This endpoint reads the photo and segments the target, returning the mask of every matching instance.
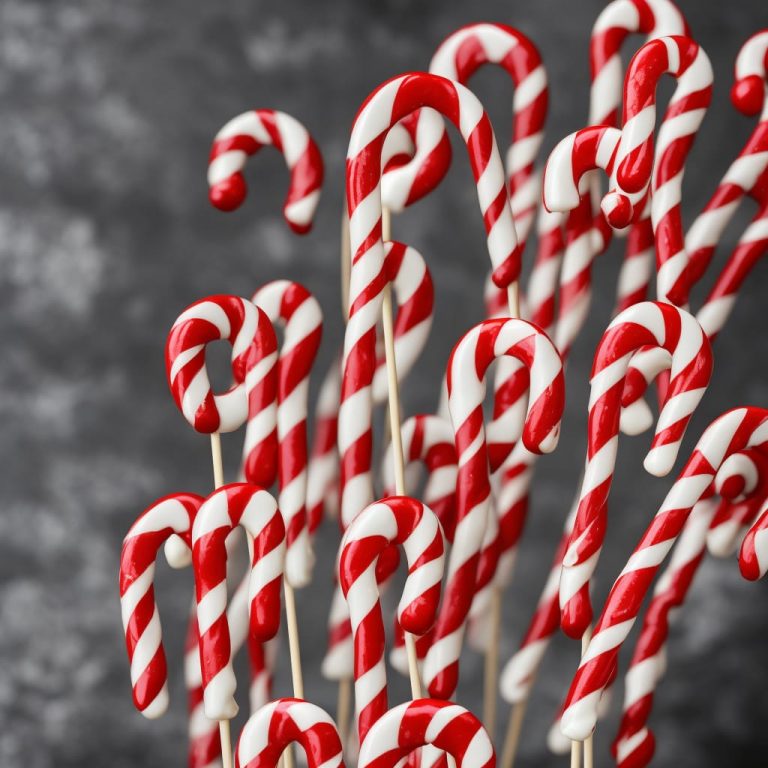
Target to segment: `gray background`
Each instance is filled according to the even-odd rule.
[[[534,3],[388,2],[266,3],[96,2],[54,3],[8,0],[0,7],[0,213],[1,451],[0,516],[0,766],[184,766],[185,721],[179,657],[190,588],[189,574],[161,571],[159,591],[172,670],[172,709],[162,721],[147,722],[133,710],[116,593],[120,540],[136,515],[157,496],[176,490],[206,492],[210,485],[208,444],[181,419],[166,389],[162,356],[166,332],[183,306],[219,291],[248,295],[262,282],[279,277],[299,279],[317,294],[326,311],[326,334],[317,371],[324,371],[339,342],[338,231],[343,161],[349,128],[358,104],[378,82],[401,71],[424,68],[440,39],[465,22],[491,19],[516,24],[541,47],[553,87],[546,147],[585,122],[588,87],[587,40],[602,3],[543,0]],[[742,583],[735,562],[706,562],[671,643],[670,666],[653,718],[660,744],[657,765],[765,765],[768,750],[765,634],[768,630],[765,586]],[[431,410],[448,351],[461,332],[481,317],[481,289],[487,262],[473,184],[461,149],[442,189],[395,222],[395,236],[421,249],[433,269],[439,302],[433,339],[404,391],[405,413]],[[315,230],[302,240],[289,233],[279,214],[288,177],[278,153],[266,151],[250,164],[251,196],[240,212],[226,216],[207,206],[205,174],[210,138],[227,119],[250,107],[279,107],[307,123],[327,159],[327,182]],[[506,599],[505,659],[520,636],[543,580],[583,460],[588,368],[594,346],[610,315],[620,254],[616,247],[598,264],[594,318],[573,351],[564,439],[556,455],[542,462],[515,585]],[[685,205],[688,222],[704,202],[753,126],[728,104],[733,59],[743,41],[768,20],[763,2],[699,3],[681,3],[716,69],[714,105],[699,136],[686,177]],[[758,267],[717,347],[716,373],[683,452],[710,419],[734,404],[768,404],[761,295],[768,287],[768,271]],[[611,508],[609,545],[599,571],[597,603],[670,483],[640,474],[646,437],[623,440]],[[333,711],[336,691],[319,677],[336,530],[329,524],[320,536],[316,583],[299,596],[307,696]],[[574,644],[560,638],[549,657],[526,722],[521,758],[526,765],[565,764],[546,754],[543,737],[578,656]],[[511,90],[504,74],[485,71],[472,82],[494,119],[502,146],[508,133]],[[468,653],[460,701],[479,704],[480,661]],[[598,731],[598,763],[604,766],[613,726]],[[225,457],[234,473],[239,437],[225,439]],[[289,693],[283,654],[275,692]],[[731,244],[748,218],[748,210],[727,233]],[[392,697],[406,695],[400,680]]]

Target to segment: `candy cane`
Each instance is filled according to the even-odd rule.
[[[226,569],[227,563],[226,538],[235,527],[242,526],[253,539],[253,547],[249,596],[250,633],[256,640],[265,641],[275,636],[279,627],[280,615],[280,592],[285,552],[285,527],[275,500],[267,491],[248,483],[236,483],[224,486],[210,495],[199,511],[192,531],[193,563],[195,571],[198,623],[200,630],[199,644],[206,716],[214,720],[229,720],[237,714],[238,708],[234,698],[236,683],[233,669],[229,627],[226,613],[227,601]]]
[[[744,579],[755,580],[763,577],[768,570],[768,551],[766,547],[766,531],[768,527],[768,501],[765,501],[759,511],[758,518],[747,533],[741,546],[739,554],[739,566]]]
[[[448,366],[449,407],[453,424],[459,467],[457,483],[457,520],[455,537],[449,563],[446,596],[435,629],[435,640],[425,659],[424,676],[431,695],[449,699],[457,687],[459,659],[466,619],[471,603],[480,551],[490,503],[490,484],[482,405],[485,395],[485,375],[493,360],[503,356],[517,357],[529,369],[530,391],[522,438],[527,450],[538,453],[549,453],[556,447],[560,420],[564,405],[564,389],[561,359],[549,339],[538,329],[525,321],[514,319],[496,319],[482,322],[469,331],[454,348]]]
[[[309,377],[319,347],[322,334],[322,312],[316,298],[300,284],[285,280],[278,280],[266,284],[253,295],[253,303],[264,311],[274,325],[283,324],[284,336],[277,364],[278,385],[277,430],[279,449],[279,505],[286,527],[286,553],[285,576],[289,586],[298,588],[305,586],[310,581],[314,558],[310,544],[306,510],[307,484],[307,420]],[[246,455],[244,462],[247,467],[253,464]]]
[[[361,742],[370,728],[387,710],[386,672],[384,659],[385,637],[376,573],[377,559],[389,545],[401,544],[405,552],[409,571],[403,594],[398,606],[398,620],[405,631],[418,635],[426,633],[433,625],[439,602],[444,559],[443,535],[438,519],[430,509],[414,499],[400,496],[386,498],[369,506],[358,515],[347,530],[342,541],[339,562],[339,580],[348,605],[354,640],[355,670],[355,700],[358,735]]]
[[[470,712],[459,705],[444,701],[431,699],[420,699],[399,705],[387,711],[371,728],[361,745],[358,761],[358,768],[393,768],[410,753],[422,747],[431,746],[450,754],[458,768],[495,768],[496,760],[490,737],[478,719]]]
[[[688,285],[686,272],[688,261],[680,215],[681,191],[685,160],[711,100],[713,74],[709,59],[697,43],[684,36],[670,36],[651,41],[641,48],[630,63],[625,84],[622,137],[617,151],[616,166],[616,179],[619,190],[637,193],[651,187],[651,213],[657,251],[657,294],[659,299],[681,305],[687,302]],[[656,142],[654,163],[654,130],[656,119],[655,91],[659,80],[664,73],[675,76],[677,84]]]
[[[335,723],[325,711],[316,705],[297,698],[281,698],[262,707],[248,719],[239,737],[236,752],[236,768],[277,768],[282,754],[294,742],[299,744],[304,750],[309,768],[343,768],[342,744]]]
[[[147,718],[154,719],[164,714],[168,707],[167,664],[162,639],[161,622],[154,595],[155,560],[160,547],[173,535],[179,536],[189,547],[193,521],[203,501],[202,497],[187,493],[178,493],[163,497],[147,508],[131,527],[124,540],[121,554],[119,583],[122,620],[131,672],[134,705]]]
[[[666,647],[670,626],[684,602],[706,551],[706,543],[718,506],[713,499],[703,499],[694,506],[676,543],[668,564],[655,586],[652,596],[625,680],[624,710],[618,734],[613,745],[618,764],[624,768],[646,766],[654,753],[654,737],[648,726],[655,690],[666,671]],[[738,497],[754,495],[761,478],[763,487],[757,492],[757,505],[752,504],[754,513],[763,502],[766,482],[768,478],[768,461],[756,450],[730,455],[719,468],[713,484],[713,491],[723,497],[723,501],[734,502]]]
[[[276,381],[277,343],[273,328],[266,314],[247,300],[235,296],[219,295],[203,299],[191,305],[177,318],[168,336],[165,353],[167,379],[176,404],[196,431],[211,434],[217,487],[221,484],[220,461],[215,460],[219,433],[234,431],[250,418],[246,433],[249,461],[245,468],[247,476],[260,478],[264,485],[270,485],[275,480],[277,448],[276,421]],[[224,394],[213,394],[210,384],[205,361],[206,344],[225,338],[232,344],[232,361],[233,387]],[[255,413],[261,414],[259,419],[253,418]]]
[[[387,278],[381,230],[381,148],[387,133],[393,125],[419,107],[430,106],[439,110],[459,127],[467,145],[478,188],[478,193],[488,236],[488,245],[497,285],[504,287],[512,284],[519,273],[520,261],[513,221],[506,194],[503,170],[490,123],[477,99],[464,87],[434,75],[411,74],[394,78],[378,88],[363,105],[354,124],[347,160],[347,186],[352,260],[349,320],[345,336],[341,406],[339,416],[339,446],[342,464],[342,519],[347,525],[373,498],[371,475],[371,386],[374,372],[372,364],[375,354],[375,324],[381,310]]]
[[[622,394],[631,355],[644,346],[663,347],[671,356],[671,380],[666,400],[660,413],[651,447],[644,463],[647,472],[661,477],[671,470],[688,423],[708,384],[712,368],[712,357],[709,342],[695,319],[685,311],[664,303],[644,302],[627,309],[609,325],[596,351],[591,378],[587,457],[574,529],[564,558],[560,587],[561,624],[567,635],[578,638],[583,636],[592,619],[589,584],[600,554],[606,526],[607,502],[616,460]]]
[[[217,133],[210,151],[208,171],[209,198],[212,205],[224,211],[236,210],[246,198],[247,186],[242,173],[248,156],[256,154],[263,146],[271,145],[283,154],[290,173],[290,185],[283,209],[285,220],[295,233],[304,234],[310,230],[318,202],[324,174],[322,156],[316,143],[304,126],[290,115],[279,111],[260,109],[243,113],[232,119]]]
[[[763,450],[768,443],[768,410],[749,407],[731,410],[710,425],[700,439],[695,449],[611,590],[588,647],[570,688],[562,721],[562,731],[571,739],[583,740],[592,732],[596,718],[595,707],[622,644],[634,623],[644,598],[661,563],[682,531],[692,509],[706,493],[719,468],[730,454],[751,448]]]

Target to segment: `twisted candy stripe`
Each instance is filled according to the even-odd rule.
[[[169,700],[167,684],[167,663],[162,641],[162,628],[154,594],[155,561],[159,548],[173,535],[179,536],[188,548],[194,518],[203,501],[202,497],[187,493],[179,493],[163,497],[147,508],[131,527],[124,540],[121,554],[119,584],[122,620],[131,672],[134,705],[146,718],[157,718],[166,712]]]
[[[338,414],[341,382],[340,359],[334,358],[323,380],[316,403],[314,415],[314,436],[308,471],[307,488],[307,516],[310,533],[314,533],[324,516],[334,517],[338,515],[338,508],[334,501],[334,492],[337,484],[339,467],[338,461],[337,442]]]
[[[193,611],[188,624],[184,655],[184,677],[187,694],[188,720],[188,768],[221,768],[221,750],[218,723],[207,718],[204,711],[202,679],[199,652],[199,637],[196,613]]]
[[[376,571],[379,556],[390,545],[402,544],[408,563],[408,575],[397,611],[398,620],[404,630],[419,636],[426,633],[433,624],[439,603],[444,560],[443,534],[438,519],[428,507],[409,497],[400,496],[386,498],[367,507],[349,526],[342,541],[339,562],[339,580],[348,605],[354,640],[355,699],[359,737],[361,742],[370,728],[387,710],[386,672],[384,659],[385,635]]]
[[[472,713],[458,705],[444,701],[431,699],[419,699],[402,704],[389,710],[374,724],[361,744],[357,768],[393,768],[410,753],[422,747],[431,746],[452,756],[458,768],[495,768],[496,760],[491,740],[482,725]]]
[[[229,121],[217,134],[210,150],[208,172],[209,198],[212,205],[224,211],[236,210],[246,198],[247,188],[242,171],[245,166],[247,157],[256,154],[263,146],[271,145],[283,154],[290,173],[290,185],[283,209],[285,220],[294,232],[303,234],[309,231],[319,199],[324,172],[322,156],[316,143],[304,126],[288,114],[278,111],[262,109],[245,112]]]
[[[370,390],[374,374],[376,326],[388,280],[381,234],[381,150],[387,132],[403,117],[420,107],[429,106],[437,109],[456,124],[467,144],[487,233],[495,283],[503,288],[510,285],[519,275],[520,260],[512,216],[506,192],[503,168],[490,123],[477,99],[463,86],[433,75],[410,74],[397,77],[380,86],[362,106],[354,124],[347,160],[347,191],[352,259],[349,318],[345,338],[341,403],[339,417],[339,448],[341,456],[342,518],[347,525],[373,498],[370,472],[372,443]]]
[[[205,433],[234,431],[244,423],[248,414],[248,404],[245,381],[247,373],[255,367],[267,368],[276,343],[269,345],[274,338],[268,318],[249,301],[235,296],[219,295],[203,299],[189,306],[175,321],[168,336],[165,353],[167,377],[175,402],[187,420],[197,431]],[[227,393],[217,395],[212,392],[205,362],[205,348],[208,343],[222,339],[228,340],[232,346],[232,373],[235,384]],[[264,378],[270,378],[271,368]]]
[[[708,384],[712,368],[712,357],[709,342],[696,321],[690,314],[668,304],[644,302],[627,309],[610,324],[597,348],[592,371],[588,426],[587,458],[574,529],[564,559],[560,587],[561,624],[567,635],[577,638],[583,635],[593,618],[588,586],[600,554],[607,521],[607,503],[616,460],[622,395],[629,363],[634,353],[646,346],[663,347],[671,356],[671,379],[668,393],[659,417],[651,447],[643,464],[647,472],[661,477],[671,470],[688,423]]]
[[[199,644],[204,694],[204,710],[207,717],[213,720],[231,719],[237,714],[238,708],[234,698],[236,682],[232,665],[232,647],[227,611],[227,564],[226,537],[240,524],[253,539],[249,593],[250,636],[259,641],[269,640],[278,632],[280,617],[280,591],[285,553],[285,527],[275,499],[265,490],[247,483],[235,483],[222,487],[209,496],[196,517],[192,532],[193,562],[195,573],[198,624],[200,632]]]
[[[278,391],[277,422],[279,481],[279,505],[286,527],[286,553],[285,576],[292,587],[304,587],[310,580],[314,560],[310,545],[306,509],[307,487],[307,421],[309,377],[319,347],[322,334],[322,312],[316,298],[300,284],[285,280],[278,280],[266,284],[253,295],[253,302],[266,313],[273,325],[281,324],[284,328],[283,342],[277,362]],[[246,454],[244,465],[252,470],[253,463]]]
[[[666,647],[670,626],[684,602],[706,550],[705,545],[719,507],[713,499],[703,499],[694,506],[676,543],[668,565],[656,584],[625,680],[624,713],[612,748],[621,768],[641,768],[649,764],[655,750],[655,739],[648,726],[656,688],[666,671]],[[723,461],[712,484],[714,492],[722,496],[722,503],[733,503],[741,499],[749,502],[754,516],[764,501],[768,474],[768,459],[756,449],[732,454]]]
[[[309,768],[343,768],[342,746],[336,725],[330,716],[322,709],[316,705],[300,699],[282,698],[265,705],[253,714],[246,723],[239,737],[236,749],[236,768],[277,768],[284,750],[292,743],[297,742],[304,750]]]
[[[718,470],[729,455],[750,448],[764,450],[768,445],[768,410],[749,407],[735,409],[724,414],[708,427],[611,590],[590,642],[571,685],[562,720],[562,732],[571,739],[582,740],[588,737],[595,724],[597,702],[618,656],[619,649],[634,624],[645,596],[660,565],[681,533],[693,507],[705,496]]]
[[[503,356],[516,357],[528,368],[530,380],[530,390],[522,437],[525,448],[536,453],[549,453],[556,447],[564,404],[564,384],[561,360],[550,340],[532,324],[517,319],[496,319],[482,322],[467,333],[454,348],[448,365],[447,382],[459,469],[457,481],[457,520],[455,537],[449,563],[446,594],[435,629],[435,639],[425,659],[424,678],[431,695],[449,699],[456,689],[460,654],[466,621],[474,590],[480,552],[490,505],[490,484],[482,405],[485,397],[485,374],[493,361]]]
[[[748,116],[759,114],[759,121],[739,155],[729,167],[710,200],[691,226],[686,237],[686,246],[689,253],[689,278],[692,285],[699,281],[710,264],[717,245],[743,198],[751,195],[760,203],[765,190],[765,170],[768,165],[768,101],[765,97],[766,89],[766,71],[765,56],[768,49],[768,30],[764,30],[752,36],[742,47],[737,57],[735,67],[735,80],[731,93],[731,98],[736,108],[743,114]]]
[[[476,71],[487,64],[497,65],[506,71],[514,84],[512,136],[506,158],[507,180],[514,221],[521,249],[523,248],[532,224],[539,199],[540,187],[534,161],[541,146],[548,104],[548,88],[546,72],[539,51],[529,38],[511,26],[495,23],[476,23],[465,26],[448,36],[437,49],[430,64],[430,72],[466,85]]]
[[[670,36],[651,41],[641,48],[630,63],[625,84],[622,137],[617,151],[616,164],[616,179],[619,192],[638,193],[651,187],[651,214],[657,250],[657,294],[659,299],[681,306],[687,302],[688,287],[686,270],[688,259],[684,241],[680,210],[681,192],[684,164],[711,99],[713,74],[710,62],[703,50],[690,37]],[[656,120],[656,86],[664,73],[677,77],[677,86],[669,105],[656,142],[654,163],[654,131]],[[622,222],[609,219],[612,224],[620,226]]]

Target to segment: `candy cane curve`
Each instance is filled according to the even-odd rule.
[[[225,543],[227,537],[236,526],[241,525],[253,539],[248,607],[250,636],[262,642],[271,639],[278,632],[280,617],[280,592],[285,554],[285,526],[275,500],[266,490],[248,483],[233,483],[222,487],[209,496],[198,512],[192,532],[193,564],[195,575],[200,655],[204,693],[204,712],[210,720],[232,719],[239,711],[234,698],[236,682],[232,665],[232,646],[227,611],[227,554]]]
[[[458,768],[495,768],[496,760],[491,739],[480,722],[471,712],[456,704],[434,699],[418,699],[397,706],[389,710],[374,724],[361,744],[357,768],[393,768],[410,753],[422,747],[430,746],[451,756]]]
[[[354,641],[355,702],[359,737],[361,742],[370,728],[387,709],[386,671],[384,662],[385,636],[376,572],[378,558],[389,545],[402,545],[408,564],[408,575],[397,613],[399,622],[405,631],[420,636],[430,630],[436,615],[440,596],[444,559],[443,531],[435,514],[425,505],[409,497],[397,496],[386,498],[369,506],[358,515],[347,530],[342,540],[338,567],[340,584],[348,605]]]
[[[266,704],[251,715],[242,730],[236,748],[236,768],[277,768],[283,753],[290,744],[297,743],[303,748],[309,768],[344,768],[342,746],[336,725],[331,717],[317,705],[297,698],[282,698]]]
[[[321,153],[313,138],[301,123],[286,113],[267,109],[246,111],[232,119],[222,127],[215,137],[210,151],[208,171],[209,198],[212,205],[224,211],[233,211],[241,205],[247,195],[247,186],[242,172],[248,157],[255,154],[264,146],[273,146],[283,154],[290,173],[290,183],[283,209],[285,220],[294,232],[301,234],[309,232],[319,199],[324,173]]]
[[[253,296],[252,302],[265,312],[274,326],[282,325],[284,334],[277,362],[278,393],[277,416],[279,507],[286,526],[286,552],[285,577],[292,587],[305,587],[311,577],[313,562],[306,511],[307,489],[307,423],[309,378],[319,347],[322,335],[322,312],[316,299],[303,285],[287,280],[277,280],[264,285]],[[252,470],[254,463],[246,453],[243,466]],[[251,481],[253,473],[246,473],[246,478]],[[255,418],[260,419],[264,412],[260,411]]]
[[[189,547],[193,521],[203,501],[202,496],[186,493],[177,493],[160,498],[144,511],[130,528],[123,542],[120,563],[119,585],[122,621],[130,666],[133,698],[136,708],[147,718],[154,719],[164,714],[168,707],[167,664],[162,638],[162,628],[154,594],[155,561],[160,547],[172,536],[177,536]]]
[[[484,218],[495,281],[501,288],[511,285],[519,274],[520,260],[513,220],[506,192],[503,168],[490,123],[477,99],[463,86],[431,74],[415,73],[397,77],[385,83],[372,93],[361,108],[354,125],[347,160],[347,189],[352,259],[349,317],[345,337],[341,401],[339,417],[339,448],[341,456],[342,519],[347,525],[373,498],[370,470],[357,471],[357,467],[369,468],[371,445],[371,388],[375,350],[375,325],[380,313],[387,277],[381,231],[381,149],[387,131],[403,117],[421,107],[429,106],[441,112],[459,128],[466,143],[476,181],[480,205]]]
[[[450,556],[445,597],[435,629],[435,639],[424,662],[424,679],[431,695],[448,699],[456,689],[460,654],[467,615],[471,604],[480,552],[487,521],[491,493],[482,406],[485,395],[485,374],[493,361],[503,356],[517,357],[529,370],[530,390],[522,435],[523,445],[533,453],[549,453],[556,447],[564,404],[564,386],[562,362],[552,342],[536,327],[520,319],[495,319],[482,322],[466,333],[453,350],[448,365],[447,384],[459,469],[457,484],[457,521],[453,547]]]
[[[562,720],[562,732],[571,739],[585,740],[592,731],[596,720],[596,705],[620,649],[635,621],[644,598],[660,565],[681,533],[693,507],[703,498],[725,459],[733,453],[754,447],[763,449],[768,442],[768,410],[746,406],[732,410],[720,417],[707,428],[623,570],[612,587],[590,642],[570,687]]]
[[[607,196],[621,197],[622,193],[638,193],[651,187],[651,214],[657,249],[657,294],[659,299],[681,306],[687,302],[688,284],[687,266],[688,260],[680,214],[681,190],[685,161],[711,100],[713,75],[710,61],[701,47],[690,38],[682,36],[669,36],[647,42],[637,53],[629,65],[625,85],[622,132],[616,155],[616,180],[618,191]],[[677,86],[669,105],[654,146],[654,131],[656,120],[655,88],[663,74],[669,74],[677,78]],[[616,227],[623,223],[609,216],[609,221]]]
[[[625,679],[625,691],[622,720],[612,749],[621,768],[641,768],[649,763],[653,755],[656,740],[648,726],[656,688],[666,671],[666,646],[670,627],[686,598],[706,551],[706,543],[719,506],[712,497],[700,501],[694,506],[675,544],[670,560],[655,586]],[[722,501],[732,503],[739,499],[750,498],[754,514],[763,502],[768,474],[768,460],[757,449],[730,454],[723,462],[716,473],[712,491],[723,496]]]
[[[695,319],[688,313],[671,305],[657,302],[643,302],[628,309],[612,321],[597,347],[592,371],[589,409],[587,458],[574,528],[563,563],[560,587],[561,625],[568,636],[577,638],[583,635],[592,620],[589,584],[599,558],[607,520],[607,504],[617,453],[622,394],[630,361],[638,349],[652,346],[663,347],[671,355],[671,379],[666,399],[658,419],[652,444],[644,463],[646,471],[659,477],[671,471],[687,426],[708,385],[712,369],[712,356],[709,342]]]

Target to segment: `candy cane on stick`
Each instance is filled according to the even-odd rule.
[[[537,328],[523,320],[506,318],[484,321],[469,331],[454,348],[448,366],[449,403],[459,464],[457,483],[457,520],[455,537],[449,563],[446,595],[435,629],[435,639],[425,658],[424,675],[431,695],[449,699],[456,690],[460,653],[466,620],[471,604],[480,553],[490,502],[490,483],[482,406],[485,395],[485,375],[492,362],[503,356],[511,356],[521,360],[529,370],[530,391],[522,436],[526,449],[538,453],[549,453],[556,447],[560,420],[564,405],[564,386],[561,360],[550,340]]]
[[[194,494],[179,493],[163,497],[147,508],[131,527],[124,539],[120,562],[120,596],[122,619],[130,664],[134,705],[146,718],[157,718],[164,714],[168,707],[167,664],[162,639],[162,630],[154,593],[155,560],[160,547],[172,536],[178,536],[189,548],[193,521],[204,499]]]
[[[731,454],[751,448],[765,449],[768,445],[768,410],[752,407],[729,410],[706,429],[689,459],[611,590],[607,599],[591,640],[570,687],[562,720],[562,731],[571,739],[584,740],[593,730],[596,716],[595,707],[622,645],[634,623],[644,598],[661,563],[681,533],[693,507],[705,496],[720,467]]]
[[[623,768],[641,768],[649,763],[654,752],[655,740],[648,726],[656,688],[666,671],[666,645],[671,624],[683,604],[706,551],[706,543],[718,506],[713,497],[697,502],[676,542],[668,564],[655,586],[625,680],[624,712],[613,748],[619,766]],[[732,503],[745,497],[750,501],[754,516],[764,501],[766,484],[768,480],[768,459],[757,450],[753,449],[729,455],[719,468],[711,492],[721,495],[723,502]]]
[[[198,512],[192,532],[193,565],[195,570],[199,640],[205,714],[211,719],[225,721],[235,716],[238,710],[234,697],[236,684],[232,663],[232,645],[227,610],[227,588],[226,579],[227,561],[226,538],[238,526],[242,526],[252,538],[252,549],[248,598],[249,635],[260,642],[270,640],[278,632],[280,617],[280,591],[285,553],[285,526],[275,500],[267,491],[249,483],[233,483],[222,487],[209,496]]]
[[[669,304],[654,302],[643,302],[631,307],[612,321],[597,347],[592,370],[589,412],[587,457],[575,523],[563,564],[560,587],[561,624],[567,635],[577,638],[584,635],[592,619],[589,584],[600,554],[607,520],[607,503],[616,459],[622,394],[632,355],[643,347],[662,347],[670,354],[671,379],[668,393],[658,420],[651,448],[644,462],[645,470],[660,477],[671,471],[688,423],[708,384],[712,368],[712,356],[709,342],[698,324],[690,314]]]
[[[282,698],[265,705],[251,716],[244,726],[239,738],[236,750],[236,768],[277,768],[282,754],[295,742],[303,748],[309,768],[343,768],[342,745],[335,723],[325,711],[316,705],[297,698]]]
[[[372,727],[360,748],[358,768],[393,768],[411,753],[423,747],[431,746],[450,755],[458,768],[495,768],[496,760],[490,737],[478,719],[471,712],[456,704],[436,699],[420,699],[399,705],[387,711]]]
[[[342,541],[339,562],[339,581],[348,604],[355,645],[355,700],[358,734],[361,742],[372,725],[387,711],[385,656],[385,634],[375,570],[379,557],[389,545],[402,545],[408,562],[408,576],[398,608],[398,620],[406,632],[422,635],[431,628],[436,615],[440,596],[444,557],[443,534],[438,519],[428,507],[409,497],[398,496],[386,498],[369,506],[358,515],[348,528]],[[415,658],[409,650],[409,662],[413,698],[420,698],[420,683]]]

